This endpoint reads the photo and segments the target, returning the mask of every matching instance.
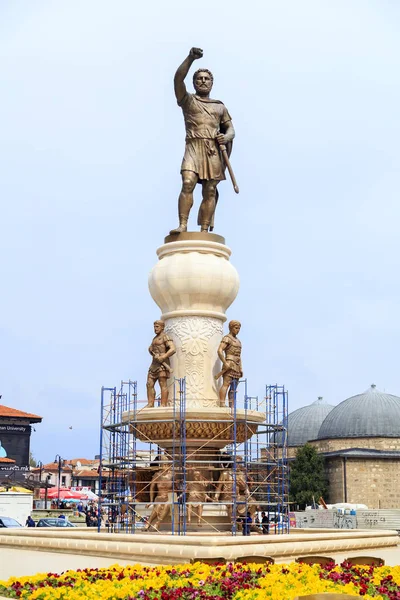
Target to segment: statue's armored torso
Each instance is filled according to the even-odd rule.
[[[186,135],[186,140],[197,138],[214,140],[220,131],[220,126],[226,122],[230,121],[231,118],[224,104],[220,101],[207,98],[202,98],[194,94],[187,93],[179,103],[182,109],[185,121]]]
[[[227,372],[231,377],[235,379],[239,379],[243,376],[241,359],[242,345],[239,339],[230,334],[224,336],[222,341],[225,345],[225,359],[229,366],[229,370]]]
[[[200,502],[205,502],[207,497],[207,490],[208,484],[207,480],[201,477],[197,476],[197,478],[193,480],[189,481],[187,486],[188,496],[188,500],[192,503],[197,501]]]
[[[183,111],[186,133],[186,146],[181,171],[191,171],[197,173],[200,180],[225,180],[225,174],[219,147],[215,137],[220,133],[222,125],[232,120],[223,102],[200,97],[194,94],[187,93],[179,103]]]
[[[173,480],[172,474],[169,470],[165,472],[161,472],[155,476],[155,482],[157,485],[157,490],[156,501],[164,501],[168,500],[168,494],[172,492],[172,478]]]
[[[149,372],[153,377],[164,376],[168,377],[169,373],[165,366],[164,366],[154,357],[164,354],[168,351],[171,340],[166,333],[161,333],[153,338],[152,342],[149,348],[149,352],[153,355],[153,360],[149,368]],[[169,357],[163,362],[170,366]]]

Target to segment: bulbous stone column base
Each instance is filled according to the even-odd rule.
[[[162,312],[161,317],[165,323],[165,331],[172,339],[176,347],[176,354],[170,358],[174,378],[186,378],[186,407],[215,407],[219,405],[217,385],[214,376],[222,369],[217,354],[217,349],[223,335],[223,324],[226,319],[225,312],[236,297],[239,287],[239,279],[237,271],[229,262],[231,252],[219,235],[187,233],[176,236],[168,236],[168,241],[157,250],[159,260],[149,275],[149,287],[152,297]],[[170,391],[169,396],[171,405],[174,393]],[[173,377],[169,382],[172,391]]]

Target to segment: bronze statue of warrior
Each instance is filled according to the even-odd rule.
[[[188,523],[191,523],[191,516],[192,512],[197,513],[198,525],[202,526],[203,503],[207,501],[213,502],[212,498],[208,495],[207,490],[210,483],[202,474],[199,469],[188,469],[187,494],[187,505]]]
[[[243,376],[241,357],[242,345],[237,336],[241,328],[240,322],[234,320],[229,322],[229,334],[223,337],[218,349],[218,356],[223,364],[222,370],[216,377],[223,376],[223,382],[219,394],[220,406],[225,406],[225,402],[226,394],[229,387],[229,407],[233,406],[235,388],[238,382]]]
[[[153,477],[150,486],[150,503],[146,507],[148,508],[154,503],[152,512],[144,529],[146,531],[151,527],[157,530],[162,522],[171,512],[171,502],[170,495],[173,490],[173,475],[171,468],[165,455],[161,455],[160,460],[160,469]]]
[[[161,406],[167,406],[168,398],[168,392],[167,381],[172,372],[170,365],[169,357],[173,355],[176,351],[174,343],[164,331],[165,325],[163,321],[158,320],[154,322],[154,329],[155,335],[149,348],[149,353],[152,355],[153,359],[148,372],[147,385],[147,398],[148,402],[147,407],[154,407],[155,395],[155,384],[158,380],[161,390]]]
[[[239,459],[236,464],[236,476],[232,465],[222,471],[218,480],[215,497],[215,502],[226,502],[227,513],[230,520],[232,520],[232,514],[233,504],[236,500],[236,516],[244,516],[248,509],[247,504],[251,497],[251,496],[242,462]],[[232,495],[236,489],[236,498]]]
[[[177,70],[174,79],[174,88],[178,104],[182,109],[184,117],[186,133],[186,144],[184,156],[181,167],[182,187],[179,199],[179,227],[171,231],[170,234],[186,232],[189,214],[193,204],[193,192],[197,183],[202,183],[203,199],[199,210],[198,221],[202,232],[212,231],[214,224],[214,214],[218,195],[217,186],[220,180],[225,180],[225,167],[221,152],[226,146],[229,155],[235,133],[230,116],[223,102],[209,98],[213,83],[213,74],[207,69],[198,69],[192,78],[196,94],[188,94],[184,81],[193,62],[203,56],[203,51],[199,48],[192,48],[189,54]]]

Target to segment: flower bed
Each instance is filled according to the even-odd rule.
[[[286,565],[258,565],[234,564],[211,566],[196,562],[196,564],[171,567],[114,566],[107,569],[88,569],[66,572],[59,575],[50,573],[18,578],[14,577],[0,583],[0,594],[9,598],[52,600],[62,599],[75,600],[117,600],[260,600],[270,598],[274,600],[290,600],[299,595],[322,592],[333,592],[361,596],[365,599],[400,600],[400,567],[352,567],[346,563],[324,567],[293,563]]]

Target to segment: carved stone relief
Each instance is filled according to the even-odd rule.
[[[176,377],[186,377],[186,390],[187,400],[191,405],[208,406],[216,406],[218,402],[217,390],[213,375],[219,364],[217,353],[218,344],[223,331],[222,320],[212,317],[190,316],[174,317],[167,320],[165,330],[175,343],[177,351],[173,361],[174,372]]]

